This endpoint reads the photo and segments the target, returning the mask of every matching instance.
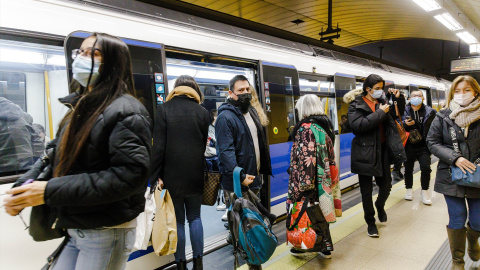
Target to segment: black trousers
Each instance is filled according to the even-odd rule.
[[[390,170],[390,164],[387,152],[386,144],[382,144],[381,148],[382,157],[380,157],[382,161],[382,166],[383,176],[381,177],[375,176],[376,185],[379,187],[379,191],[377,199],[375,205],[377,209],[384,209],[385,203],[389,196],[392,186],[392,180]],[[359,179],[360,189],[362,197],[362,203],[364,211],[364,216],[366,223],[370,225],[375,223],[375,210],[373,204],[372,192],[373,190],[373,184],[372,182],[373,176],[362,175],[358,175]]]
[[[406,150],[407,159],[404,164],[405,168],[405,185],[407,189],[411,189],[413,185],[413,173],[415,161],[418,160],[420,165],[421,175],[421,182],[422,190],[428,190],[430,181],[431,169],[431,155],[427,147],[423,146],[418,147],[407,143]]]

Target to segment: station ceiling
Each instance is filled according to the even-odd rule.
[[[340,38],[335,40],[335,44],[344,47],[353,47],[379,41],[418,38],[458,41],[458,37],[411,0],[333,0],[333,27],[338,23],[341,29]],[[214,0],[181,0],[184,2],[220,12],[294,33],[318,40],[320,37],[318,33],[327,28],[328,18],[328,0],[224,0],[220,1]],[[450,0],[473,24],[476,28],[480,28],[480,0]],[[297,24],[291,22],[298,19],[305,22]],[[478,37],[480,33],[473,34]],[[443,0],[437,0],[440,4]]]

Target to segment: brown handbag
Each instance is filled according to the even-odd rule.
[[[403,126],[399,111],[398,108],[397,103],[395,100],[394,104],[396,112],[399,122],[395,121],[396,126],[401,139],[403,144],[403,146],[405,146],[408,139],[408,135]]]
[[[208,168],[204,173],[204,188],[202,198],[202,205],[205,205],[212,206],[216,203],[219,189],[220,187],[221,176],[220,172],[214,171],[208,171]]]

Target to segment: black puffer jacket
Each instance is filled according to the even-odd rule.
[[[175,96],[175,97],[158,107],[155,122],[153,155],[152,164],[152,173],[151,177],[152,181],[161,178],[172,197],[185,197],[203,194],[205,161],[204,154],[208,135],[209,117],[208,111],[201,106],[196,100],[185,95]]]
[[[397,162],[404,162],[406,159],[406,154],[393,117],[396,108],[392,105],[388,114],[379,109],[379,103],[384,103],[384,100],[380,100],[376,105],[376,110],[374,113],[363,99],[363,89],[359,89],[351,91],[345,95],[344,100],[347,104],[350,103],[347,116],[350,126],[355,136],[352,141],[351,164],[351,172],[362,175],[375,176],[383,176],[381,154],[381,133],[379,125],[383,124],[389,156],[387,157],[390,164]],[[403,112],[405,108],[405,100],[402,95],[399,99],[393,97],[393,101],[397,101],[399,111]]]
[[[50,179],[45,190],[45,201],[52,209],[52,215],[49,221],[57,228],[70,228],[91,229],[118,225],[132,220],[143,211],[145,202],[144,195],[148,179],[148,170],[150,163],[151,133],[150,129],[151,121],[147,111],[141,103],[130,95],[123,95],[112,102],[96,120],[87,143],[68,174],[64,176]],[[37,161],[33,168],[19,179],[17,185],[28,179],[35,179],[39,174],[40,161]],[[74,106],[73,102],[76,98],[77,94],[72,94],[60,100],[67,105]],[[54,168],[58,163],[58,154],[54,163]],[[58,142],[55,153],[59,153]]]
[[[454,125],[456,132],[461,154],[454,152],[450,132],[450,126],[445,118],[448,118],[451,112],[451,109],[444,109],[438,113],[431,126],[427,138],[427,144],[430,151],[433,155],[437,156],[440,160],[438,164],[434,189],[437,192],[445,195],[463,198],[480,198],[480,189],[476,188],[466,187],[454,184],[451,177],[451,166],[454,166],[457,159],[461,156],[473,162],[480,156],[480,119],[469,126],[468,136],[466,139],[461,129],[451,120]]]
[[[43,151],[44,146],[41,137],[32,127],[32,117],[23,111],[19,106],[8,100],[0,96],[0,174],[15,174],[21,171],[27,171],[33,164],[34,157],[39,157]]]

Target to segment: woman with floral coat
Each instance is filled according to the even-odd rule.
[[[331,121],[325,114],[321,101],[316,95],[305,95],[297,101],[296,108],[300,122],[295,127],[292,133],[294,140],[291,151],[291,155],[289,173],[290,174],[287,201],[287,213],[291,213],[298,212],[298,207],[297,202],[303,203],[307,194],[314,194],[313,202],[318,202],[325,218],[328,223],[334,223],[337,217],[342,216],[338,169],[335,162],[334,143],[335,137]],[[305,254],[304,251],[294,248],[300,244],[304,249],[308,249],[309,237],[308,229],[298,233],[287,232],[287,242],[294,246],[291,250],[292,255],[298,255]],[[330,251],[325,251],[319,254],[325,258],[331,258]]]

